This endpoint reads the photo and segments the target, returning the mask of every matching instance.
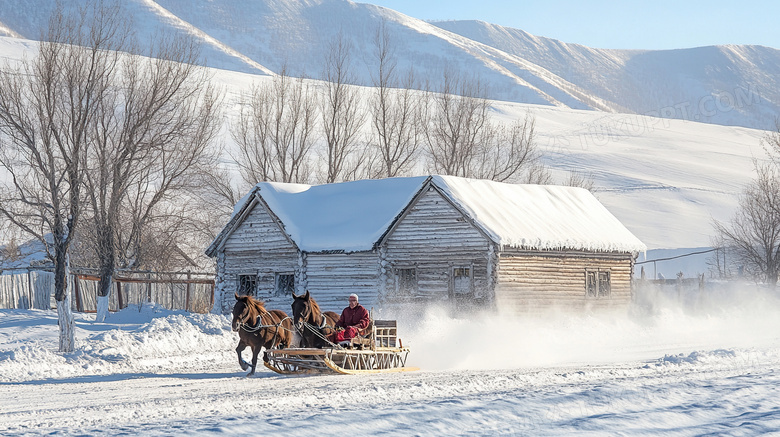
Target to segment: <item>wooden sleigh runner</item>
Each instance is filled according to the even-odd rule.
[[[397,328],[395,320],[374,320],[367,336],[353,338],[348,345],[322,348],[300,348],[272,349],[267,351],[264,363],[266,367],[280,374],[311,374],[324,373],[347,374],[362,374],[400,372],[419,370],[415,367],[407,367],[406,362],[409,351],[397,337]]]

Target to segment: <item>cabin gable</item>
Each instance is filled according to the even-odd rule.
[[[263,202],[257,202],[221,243],[218,253],[218,288],[221,295],[224,307],[232,305],[231,296],[235,293],[242,294],[246,293],[265,300],[284,294],[288,295],[291,288],[295,289],[296,283],[300,282],[299,257],[297,248],[282,229],[279,223]]]
[[[492,283],[492,242],[458,209],[434,187],[430,185],[419,193],[396,222],[380,244],[380,256],[382,265],[381,294],[387,301],[401,301],[423,299],[448,300],[452,299],[475,300],[490,298]]]

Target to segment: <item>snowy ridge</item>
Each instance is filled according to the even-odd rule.
[[[737,125],[767,129],[773,127],[780,107],[780,50],[768,47],[727,45],[674,50],[619,50],[597,49],[532,35],[520,30],[478,21],[445,21],[433,23],[442,28],[534,63],[578,87],[586,96],[598,96],[609,111],[660,115],[667,118],[674,118],[726,125]]]
[[[182,28],[199,40],[203,42],[208,47],[213,47],[218,51],[237,58],[258,71],[258,72],[270,75],[275,73],[246,56],[227,46],[204,32],[172,14],[153,0],[140,0],[152,10],[156,11],[159,16],[171,22],[174,26]]]
[[[442,72],[449,67],[478,76],[488,87],[493,99],[578,109],[658,115],[662,117],[765,129],[771,128],[780,113],[780,50],[758,46],[724,46],[658,51],[596,49],[531,35],[523,31],[475,21],[438,22],[430,23],[381,7],[344,0],[266,0],[260,1],[194,0],[131,0],[122,3],[127,15],[132,19],[142,43],[151,39],[156,27],[195,35],[204,45],[203,60],[211,67],[242,72],[270,74],[286,68],[289,74],[319,78],[328,44],[339,32],[354,49],[352,71],[361,85],[369,85],[376,66],[371,42],[380,23],[385,21],[398,57],[398,71],[403,72],[413,66],[417,78],[426,78],[435,89],[442,80]],[[0,4],[0,20],[8,30],[4,33],[36,38],[54,4],[48,0],[7,0]],[[85,0],[68,0],[67,5],[80,5]]]
[[[239,53],[168,11],[153,0],[127,0],[117,2],[122,9],[122,13],[134,32],[140,47],[147,47],[162,34],[183,34],[192,36],[201,43],[201,53],[200,60],[203,64],[220,68],[257,74],[271,74],[269,69]],[[0,32],[0,36],[15,36],[28,39],[37,40],[48,23],[48,17],[54,10],[57,2],[46,0],[4,0],[0,5],[0,23],[4,23],[9,30],[8,32]],[[67,8],[76,8],[85,5],[88,0],[64,0],[63,5]]]

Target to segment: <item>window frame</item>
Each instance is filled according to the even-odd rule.
[[[416,295],[419,289],[418,283],[417,268],[408,266],[399,266],[393,268],[394,285],[395,293],[395,297],[402,298],[412,297]],[[403,287],[404,283],[404,279],[408,279],[408,283],[412,285],[411,287]],[[402,272],[407,273],[411,272],[411,275],[401,275]]]
[[[468,265],[453,265],[450,270],[450,275],[452,287],[452,292],[453,296],[473,296],[475,292],[475,283],[473,263]],[[455,285],[457,277],[468,277],[469,288],[467,292],[457,292]],[[465,271],[468,275],[457,275],[458,271]]]
[[[585,274],[585,299],[611,299],[611,269],[586,269]]]
[[[295,291],[295,274],[291,272],[274,272],[274,290],[273,295],[278,297],[279,296],[286,296],[290,294]],[[282,289],[281,284],[283,277],[291,279],[291,284],[288,284],[289,289]]]
[[[259,281],[259,276],[255,273],[243,273],[237,275],[237,294],[242,295],[249,295],[254,297],[257,296],[258,287]],[[250,284],[249,290],[248,294],[244,284]]]

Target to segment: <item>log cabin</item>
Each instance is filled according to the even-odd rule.
[[[314,186],[265,182],[257,184],[235,207],[233,216],[205,252],[217,262],[215,311],[229,312],[234,302],[234,293],[250,294],[266,301],[268,306],[288,310],[292,292],[299,294],[309,290],[325,310],[341,311],[350,293],[357,293],[366,308],[418,302],[446,303],[453,307],[472,305],[512,312],[561,307],[578,309],[626,307],[632,298],[632,273],[637,254],[646,250],[645,246],[587,190],[573,187],[511,184],[439,175],[434,176],[366,180]]]

